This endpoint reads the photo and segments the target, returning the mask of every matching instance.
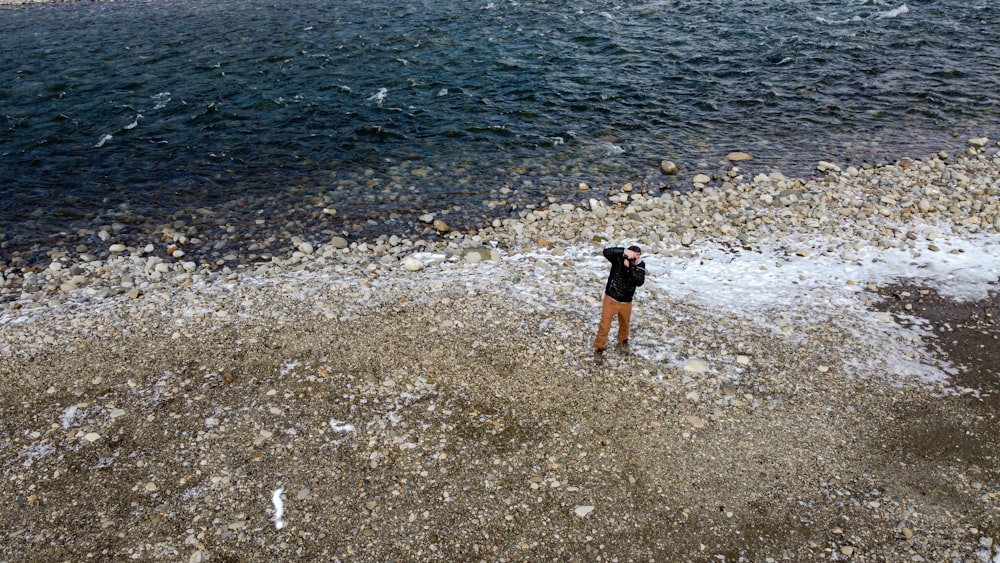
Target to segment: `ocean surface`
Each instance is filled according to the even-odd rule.
[[[1000,2],[993,0],[560,1],[356,0],[122,0],[0,7],[0,264],[43,262],[46,250],[63,245],[97,248],[96,230],[110,224],[116,240],[140,239],[166,224],[195,228],[201,236],[225,233],[215,251],[284,233],[326,239],[335,232],[356,240],[388,233],[420,232],[419,215],[433,213],[461,230],[550,198],[576,202],[581,181],[594,186],[588,197],[628,181],[650,192],[688,188],[693,174],[723,172],[729,151],[749,152],[755,159],[739,164],[748,174],[776,170],[788,175],[810,175],[819,159],[845,164],[879,163],[946,150],[962,151],[968,137],[1000,137]],[[657,170],[661,159],[675,161],[681,172],[670,177]]]

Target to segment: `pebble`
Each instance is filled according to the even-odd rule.
[[[579,505],[574,508],[574,514],[581,518],[585,518],[594,511],[595,507],[592,505]]]
[[[691,373],[702,373],[708,371],[709,367],[707,361],[700,359],[693,359],[686,361],[682,368],[684,372]]]
[[[694,428],[701,429],[705,427],[705,423],[703,419],[697,416],[693,415],[686,415],[684,418],[685,422]]]

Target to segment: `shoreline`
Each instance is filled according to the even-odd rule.
[[[411,234],[384,234],[372,240],[353,241],[329,230],[307,234],[284,230],[249,246],[247,257],[232,250],[224,256],[209,251],[226,242],[226,228],[214,234],[179,221],[139,234],[143,239],[125,237],[118,223],[89,230],[92,241],[71,248],[57,240],[44,252],[50,262],[22,265],[17,254],[0,263],[0,303],[16,302],[18,292],[66,293],[84,287],[88,297],[110,296],[165,285],[186,285],[224,280],[248,271],[316,270],[341,263],[355,264],[370,262],[381,268],[399,268],[412,253],[431,252],[464,259],[471,254],[496,259],[487,249],[512,254],[533,246],[557,247],[625,236],[658,252],[687,248],[695,240],[712,240],[742,248],[796,244],[814,232],[820,239],[843,246],[848,259],[865,246],[880,248],[913,248],[913,240],[943,237],[938,221],[954,232],[969,227],[991,233],[1000,230],[1000,215],[990,197],[998,188],[981,179],[973,186],[969,179],[994,167],[996,141],[970,138],[966,155],[956,156],[943,152],[922,161],[904,157],[892,165],[842,168],[830,162],[817,163],[817,176],[807,179],[787,178],[779,172],[747,178],[740,170],[739,160],[733,161],[721,184],[708,175],[695,175],[690,191],[648,194],[626,182],[599,195],[581,183],[577,202],[562,202],[550,196],[547,202],[528,204],[515,216],[490,220],[468,232],[452,229],[444,215],[429,213],[417,218],[424,230]],[[620,229],[606,224],[613,218],[623,219]],[[855,249],[842,242],[848,238],[860,241]]]
[[[732,178],[731,185],[652,197],[628,191],[575,204],[552,202],[465,235],[355,243],[288,237],[286,255],[233,268],[185,260],[182,230],[131,248],[108,238],[106,256],[65,254],[40,272],[5,273],[0,311],[0,449],[3,453],[5,560],[105,558],[159,560],[268,560],[292,556],[307,560],[612,560],[984,560],[1000,559],[1000,423],[1000,372],[978,350],[996,341],[1000,255],[999,158],[992,143],[975,144],[968,155],[845,170],[823,163],[820,179]],[[589,354],[605,273],[598,249],[628,241],[640,244],[652,275],[637,300],[631,356],[610,352],[607,366],[594,366]],[[276,527],[274,495],[283,500],[284,526]]]

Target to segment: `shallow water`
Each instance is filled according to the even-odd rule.
[[[683,188],[695,172],[721,170],[726,153],[739,149],[755,156],[742,169],[808,175],[817,161],[876,162],[963,147],[968,136],[998,137],[997,105],[1000,100],[1000,3],[985,1],[884,2],[879,0],[802,2],[662,1],[627,3],[598,0],[569,2],[320,1],[180,1],[80,2],[0,9],[0,175],[1,223],[9,251],[47,244],[55,234],[117,221],[139,228],[201,215],[248,232],[259,218],[291,218],[301,229],[362,234],[411,227],[417,215],[431,210],[462,224],[549,196],[571,198],[581,180],[602,188],[629,180],[651,190]],[[682,172],[674,179],[656,171],[661,158],[677,162]],[[318,223],[317,209],[337,208],[337,216]]]

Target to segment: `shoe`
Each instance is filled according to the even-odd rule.
[[[627,355],[631,354],[630,347],[628,340],[622,341],[624,342],[619,343],[619,349],[622,353]]]
[[[599,364],[603,364],[605,359],[604,353],[604,349],[595,349],[594,354],[594,359],[595,363]]]

